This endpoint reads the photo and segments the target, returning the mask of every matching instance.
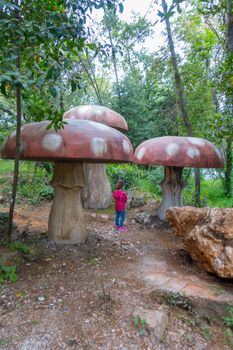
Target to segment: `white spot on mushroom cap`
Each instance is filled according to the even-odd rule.
[[[200,153],[199,150],[193,147],[189,147],[187,151],[187,155],[191,158],[199,157]]]
[[[178,144],[174,143],[170,143],[166,148],[166,152],[169,156],[173,156],[177,154],[177,152],[178,154],[180,150],[180,146]]]
[[[93,152],[96,157],[100,157],[101,156],[106,152],[107,152],[107,144],[105,140],[101,138],[95,137],[94,137],[92,141],[91,147]]]
[[[62,142],[62,138],[61,135],[57,134],[47,134],[49,135],[45,135],[42,140],[42,147],[50,151],[54,151],[59,148]]]
[[[126,154],[129,154],[130,152],[130,148],[131,150],[129,143],[125,140],[123,140],[122,145],[123,145],[123,149]]]
[[[195,145],[197,145],[203,147],[205,146],[205,141],[199,138],[191,137],[187,137],[187,140],[191,143]]]
[[[145,147],[144,147],[140,148],[141,149],[137,152],[137,156],[136,156],[138,160],[141,160],[143,157],[145,153],[145,149],[146,151]]]
[[[91,107],[87,105],[83,105],[85,106],[80,106],[78,107],[78,111],[81,113],[85,113],[91,111]]]
[[[94,113],[98,115],[102,115],[103,113],[103,112],[102,108],[98,107],[96,107],[94,111]]]

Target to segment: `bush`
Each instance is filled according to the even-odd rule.
[[[124,186],[126,190],[134,190],[137,192],[145,192],[157,197],[161,195],[162,191],[159,185],[163,177],[163,167],[151,167],[141,166],[134,164],[121,164],[117,165],[107,165],[107,172],[112,188],[114,189],[116,184],[119,180],[123,180],[125,186]]]
[[[116,183],[120,180],[122,180],[124,184],[124,188],[127,189],[131,189],[135,188],[138,181],[138,179],[143,177],[143,171],[141,171],[137,165],[133,164],[120,164],[114,165],[110,164],[112,165],[107,165],[107,172],[111,185],[111,186],[114,190]]]

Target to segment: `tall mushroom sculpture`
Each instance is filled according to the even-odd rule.
[[[160,185],[163,192],[163,198],[159,208],[158,215],[161,220],[166,220],[166,210],[170,207],[181,207],[183,206],[181,193],[184,186],[184,183],[182,179],[182,173],[183,167],[206,168],[224,168],[224,157],[217,147],[209,141],[201,138],[172,136],[163,136],[145,141],[136,148],[134,156],[134,162],[138,164],[151,165],[162,165],[165,169],[165,175],[163,180]]]
[[[127,137],[120,132],[110,127],[92,121],[72,120],[67,120],[63,128],[57,132],[53,129],[47,129],[50,122],[46,121],[28,124],[23,127],[21,131],[21,141],[20,160],[55,161],[55,169],[52,184],[55,189],[55,194],[49,218],[48,229],[48,238],[60,243],[76,243],[85,242],[86,236],[83,209],[81,201],[81,190],[84,185],[83,169],[82,164],[86,162],[103,163],[131,162],[133,159],[133,151],[132,146]],[[5,141],[2,147],[1,155],[3,159],[14,159],[16,142],[15,137],[15,133],[12,133]]]
[[[105,164],[90,164],[86,163],[83,165],[85,182],[84,186],[82,190],[82,197],[84,208],[99,209],[103,209],[108,208],[111,203],[112,197],[111,185],[110,184],[106,172],[106,168]],[[128,131],[128,127],[127,123],[123,117],[118,113],[108,108],[103,106],[93,105],[81,105],[76,107],[75,107],[64,113],[63,117],[68,119],[91,120],[103,124],[107,125],[121,131]]]

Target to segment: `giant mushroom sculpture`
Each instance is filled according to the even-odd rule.
[[[111,163],[124,162],[131,162],[133,158],[133,151],[132,146],[127,137],[120,132],[110,127],[92,121],[72,120],[67,120],[63,128],[57,132],[53,129],[47,129],[50,122],[46,121],[35,123],[31,123],[24,126],[21,131],[21,140],[20,159],[23,160],[55,161],[55,169],[52,184],[55,189],[55,195],[49,217],[48,230],[48,238],[60,243],[79,243],[85,241],[86,235],[83,209],[81,201],[81,190],[84,185],[83,169],[82,164],[86,162],[100,163],[113,162]],[[5,141],[2,147],[1,155],[3,159],[14,159],[16,142],[15,133],[12,133]]]
[[[217,147],[209,141],[201,138],[173,136],[163,136],[145,141],[136,148],[134,156],[134,162],[138,164],[151,165],[160,165],[164,166],[165,170],[164,178],[160,185],[163,192],[163,198],[158,211],[158,215],[161,220],[166,220],[166,210],[170,207],[181,207],[183,206],[181,193],[184,186],[182,175],[183,167],[204,168],[224,168],[224,157]]]
[[[105,164],[93,164],[85,163],[83,166],[85,182],[84,186],[82,190],[82,196],[84,208],[97,209],[103,209],[108,208],[111,203],[112,197],[111,185],[110,184],[106,172],[106,168]],[[103,106],[93,105],[81,105],[76,107],[75,107],[64,113],[63,117],[68,119],[91,120],[99,123],[104,124],[121,131],[128,131],[128,127],[127,123],[123,117],[118,113],[108,108]]]

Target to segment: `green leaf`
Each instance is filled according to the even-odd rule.
[[[70,63],[70,59],[69,58],[65,58],[64,63],[64,69],[67,69],[68,68]]]
[[[124,9],[123,4],[121,2],[119,5],[119,12],[122,13]]]
[[[158,10],[157,14],[160,18],[164,18],[164,13],[159,10]]]
[[[56,97],[59,91],[59,89],[57,87],[51,86],[50,85],[49,90],[50,92],[53,97]]]
[[[41,88],[44,84],[45,82],[44,78],[40,77],[39,77],[36,82],[36,85]]]
[[[71,82],[71,89],[72,93],[77,89],[77,85],[75,81],[73,79]]]
[[[54,66],[51,66],[47,72],[46,79],[51,79],[53,77],[53,73],[55,68]]]
[[[1,88],[1,92],[5,97],[7,95],[5,86],[5,82],[3,82],[2,81],[1,86],[0,90]]]
[[[54,69],[53,76],[54,80],[56,80],[60,77],[61,73],[61,70],[59,68],[55,68],[57,69]]]

